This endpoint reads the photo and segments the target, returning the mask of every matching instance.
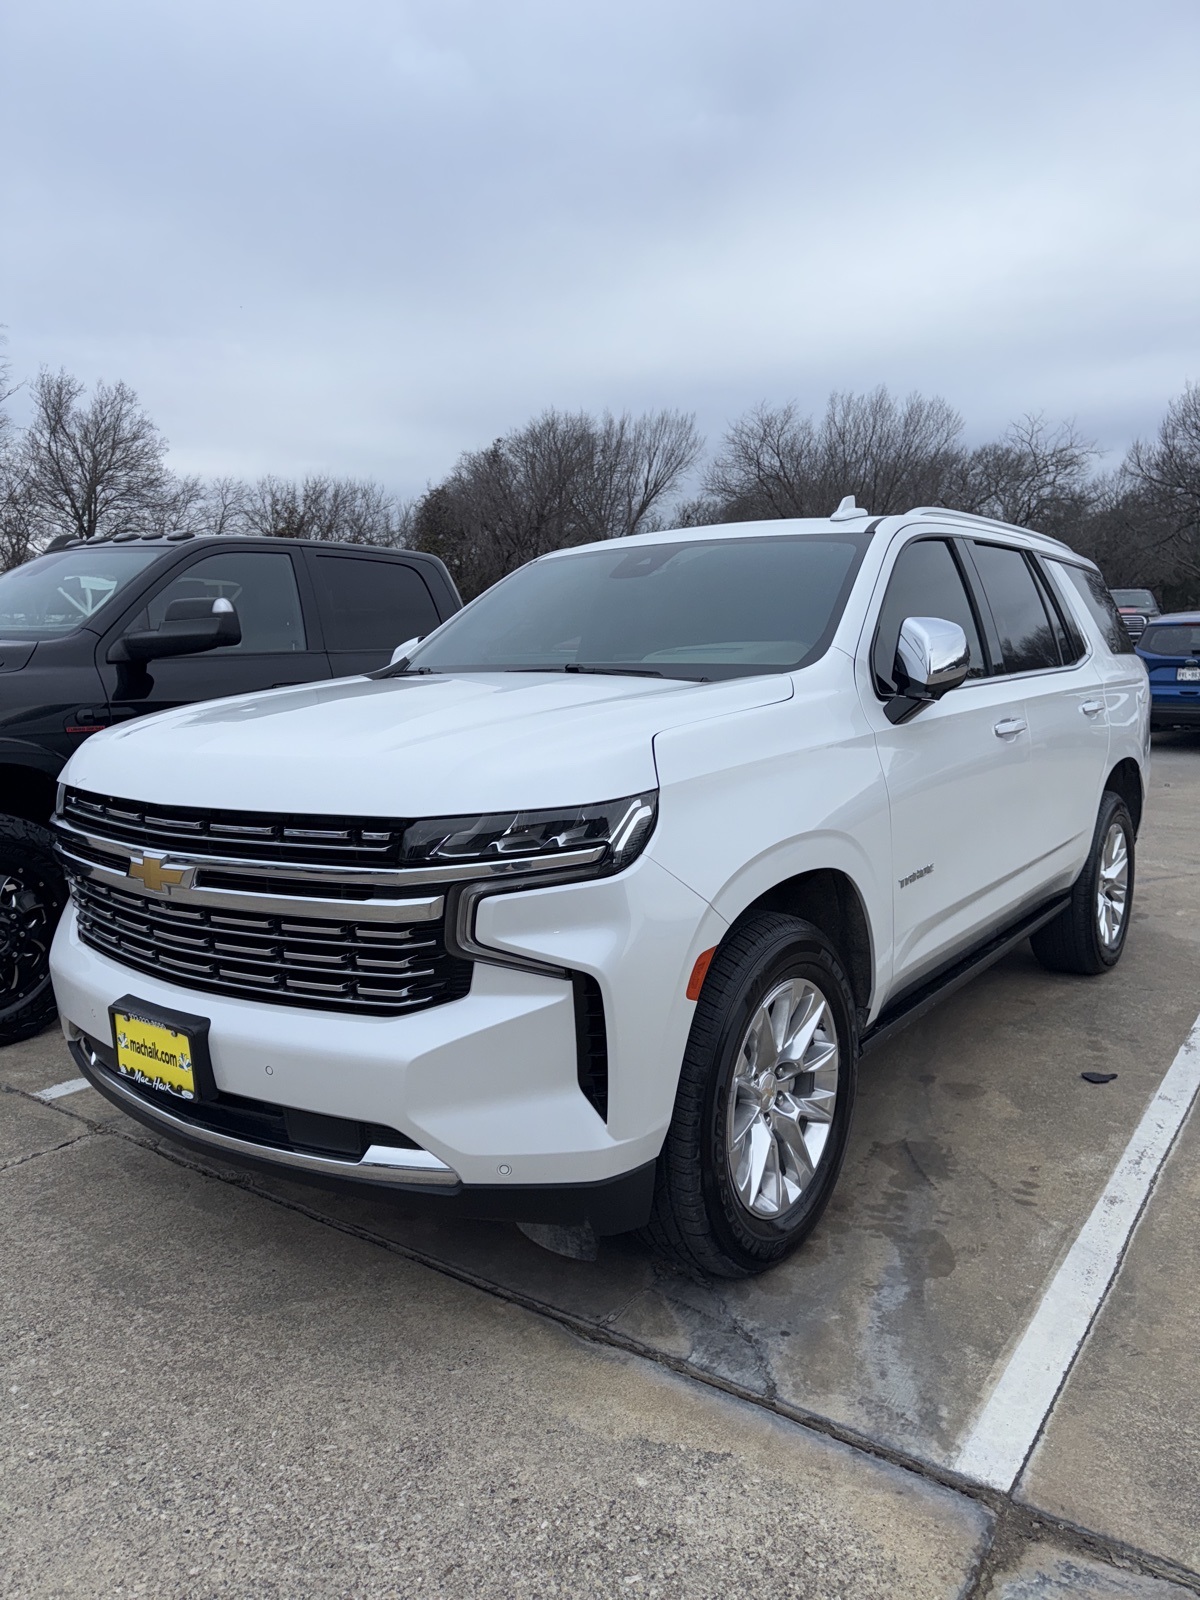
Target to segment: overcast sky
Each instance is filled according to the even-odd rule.
[[[831,387],[937,391],[959,407],[975,440],[1027,409],[1068,417],[1113,450],[1154,426],[1168,399],[1200,374],[1200,9],[1195,0],[905,0],[427,0],[7,0],[0,23],[0,314],[17,374],[63,365],[83,378],[125,378],[170,438],[176,470],[245,474],[323,471],[373,476],[404,493],[417,492],[457,457],[545,407],[694,410],[713,444],[729,419],[762,398],[819,408]]]

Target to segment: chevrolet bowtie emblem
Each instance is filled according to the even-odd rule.
[[[145,853],[138,857],[131,858],[128,869],[128,875],[142,882],[146,888],[152,891],[158,891],[166,887],[183,884],[188,869],[165,866],[166,857],[160,854]]]

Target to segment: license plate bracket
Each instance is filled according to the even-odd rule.
[[[163,1098],[185,1103],[213,1099],[217,1095],[209,1052],[209,1019],[160,1007],[129,993],[110,1005],[109,1013],[117,1075]]]

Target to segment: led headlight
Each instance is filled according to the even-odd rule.
[[[631,863],[644,847],[656,820],[657,795],[652,792],[589,806],[571,806],[541,810],[424,819],[410,824],[403,835],[402,866],[411,867],[461,866],[478,863],[484,873],[582,869],[587,875],[617,871]]]

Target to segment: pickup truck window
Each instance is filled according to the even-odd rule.
[[[90,549],[85,546],[41,556],[0,576],[0,637],[34,641],[67,635],[85,623],[163,553],[160,548],[114,548],[105,545]]]
[[[322,612],[326,648],[331,651],[391,651],[404,640],[433,631],[440,619],[424,580],[415,568],[398,561],[385,561],[358,556],[317,554],[315,562],[316,578]]]
[[[513,573],[449,621],[429,644],[413,652],[410,671],[569,670],[590,666],[680,678],[707,679],[796,670],[822,655],[840,618],[870,535],[804,536],[781,535],[632,545],[618,540],[609,548],[545,557]]]
[[[206,556],[175,576],[155,594],[130,627],[135,630],[159,627],[172,601],[229,599],[237,610],[242,632],[241,644],[221,647],[213,654],[273,654],[301,652],[307,648],[300,598],[291,557],[287,553],[234,551]]]
[[[895,660],[900,628],[908,616],[932,616],[958,623],[965,632],[970,650],[969,677],[984,677],[989,668],[982,648],[977,620],[954,555],[944,540],[921,539],[908,544],[898,556],[890,576],[877,627],[873,657],[874,674],[880,691],[886,696],[896,693]]]

